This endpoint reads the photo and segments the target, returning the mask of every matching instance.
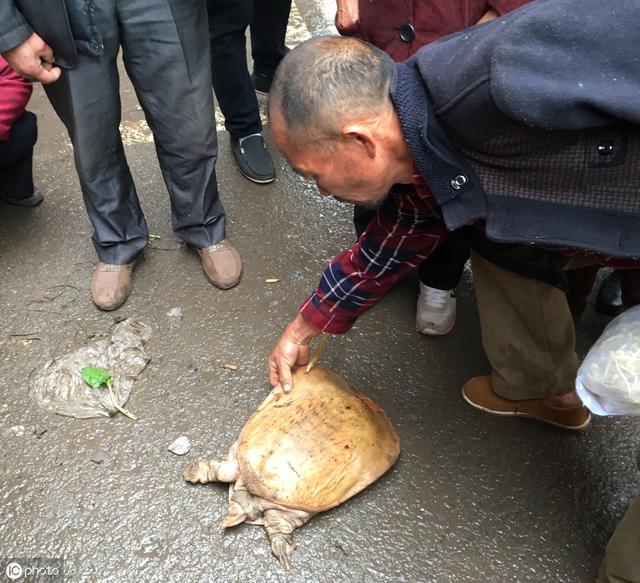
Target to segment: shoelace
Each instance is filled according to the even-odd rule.
[[[443,290],[432,289],[425,291],[427,292],[421,295],[421,299],[423,304],[437,308],[443,308],[447,303],[451,297],[451,292],[448,290]]]

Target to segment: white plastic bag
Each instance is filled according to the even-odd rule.
[[[588,408],[597,415],[629,415],[640,416],[640,305],[626,311],[616,318],[606,327],[601,336],[588,353],[577,373],[576,386],[578,394]]]
[[[103,417],[114,415],[117,411],[112,402],[109,391],[92,389],[82,378],[81,371],[86,366],[100,367],[108,371],[114,378],[113,390],[118,404],[123,407],[130,395],[134,382],[150,360],[144,348],[151,335],[151,328],[142,323],[127,319],[115,325],[109,333],[96,339],[72,353],[50,360],[34,372],[30,380],[32,396],[41,408],[58,414],[81,418]]]

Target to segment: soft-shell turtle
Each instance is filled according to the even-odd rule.
[[[183,478],[192,483],[230,482],[228,513],[220,527],[224,529],[245,522],[265,525],[272,550],[286,569],[290,568],[290,556],[294,549],[292,532],[316,513],[335,507],[370,485],[393,465],[400,452],[399,439],[385,412],[372,400],[354,390],[347,382],[323,366],[315,365],[307,374],[302,367],[294,372],[294,389],[285,395],[277,386],[246,423],[238,439],[231,447],[225,462],[203,459],[184,468]]]

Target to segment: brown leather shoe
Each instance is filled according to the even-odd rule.
[[[95,305],[100,309],[106,311],[116,310],[125,303],[130,293],[132,285],[132,274],[139,260],[137,260],[131,263],[122,265],[108,264],[99,261],[96,266],[91,282],[90,290],[92,299]]]
[[[491,414],[512,417],[520,416],[529,418],[564,429],[577,432],[585,430],[590,423],[591,415],[588,409],[583,405],[567,407],[560,407],[549,404],[542,399],[510,400],[499,395],[492,389],[489,375],[471,378],[463,387],[462,396],[465,401],[475,408]]]
[[[201,259],[203,270],[209,281],[213,285],[221,289],[228,289],[233,287],[239,283],[242,271],[242,263],[238,252],[232,244],[226,239],[220,242],[205,248],[197,250]]]

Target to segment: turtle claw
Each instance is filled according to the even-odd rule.
[[[282,565],[287,571],[291,569],[291,565],[290,558],[297,546],[297,545],[292,542],[291,538],[281,534],[277,534],[272,537],[271,544],[271,548],[274,555],[278,558]]]
[[[183,468],[182,475],[184,480],[191,483],[198,483],[199,481],[198,477],[199,473],[200,466],[199,461],[188,465]]]

